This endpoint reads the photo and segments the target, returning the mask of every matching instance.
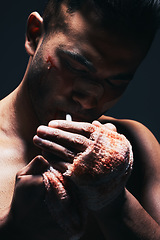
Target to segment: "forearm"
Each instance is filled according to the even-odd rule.
[[[125,193],[120,196],[112,203],[104,209],[102,209],[94,213],[97,220],[107,240],[109,239],[114,240],[137,240],[141,239],[146,240],[160,240],[160,227],[157,223],[143,208],[140,204],[134,197],[134,196],[126,190],[123,192]]]

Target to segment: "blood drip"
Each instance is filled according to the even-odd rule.
[[[57,68],[55,64],[55,62],[53,58],[50,57],[52,56],[48,56],[47,61],[48,64],[49,62],[48,69],[49,70],[52,68],[58,69]]]

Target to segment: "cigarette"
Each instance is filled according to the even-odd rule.
[[[54,172],[54,169],[51,165],[49,168],[49,171]]]
[[[72,121],[72,118],[70,114],[66,114],[66,121]]]

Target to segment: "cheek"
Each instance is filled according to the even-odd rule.
[[[104,86],[104,93],[102,101],[105,102],[110,102],[120,98],[126,89],[127,88],[127,84],[126,86],[118,87],[114,87],[113,85],[113,87],[106,83]]]
[[[47,73],[47,78],[52,79],[52,81],[59,85],[61,88],[62,89],[67,88],[67,90],[69,86],[73,85],[73,79],[71,75],[67,72],[60,61],[57,56],[53,56],[47,52],[44,55],[44,59],[46,67]]]
[[[44,79],[43,80],[43,84],[42,88],[41,88],[43,92],[42,95],[46,95],[44,96],[48,99],[53,99],[61,97],[61,98],[65,98],[71,94],[73,87],[73,83],[72,79],[67,76],[64,72],[57,70],[53,69],[53,66],[50,70],[49,68],[48,71]]]
[[[112,107],[118,102],[121,97],[124,91],[125,91],[124,87],[123,89],[119,89],[115,90],[117,89],[114,90],[109,87],[108,86],[107,91],[105,88],[105,92],[103,97],[99,103],[99,106],[101,106],[101,111],[104,112],[108,110]]]
[[[108,110],[114,106],[120,98],[120,97],[113,100],[106,102],[105,102],[100,106],[102,107],[101,110],[102,113],[106,112]]]

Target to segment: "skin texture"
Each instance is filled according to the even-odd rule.
[[[1,198],[0,205],[0,236],[2,240],[10,238],[38,240],[51,239],[62,240],[68,237],[58,224],[57,220],[52,217],[44,201],[46,194],[42,174],[51,166],[63,173],[66,169],[68,164],[72,163],[74,155],[86,149],[89,144],[89,137],[92,127],[91,122],[97,119],[117,101],[123,93],[141,61],[143,60],[148,49],[149,43],[129,38],[100,29],[96,29],[91,23],[86,21],[79,12],[69,16],[63,4],[66,21],[70,27],[68,33],[50,31],[46,33],[43,28],[43,20],[38,13],[32,13],[28,20],[25,46],[30,58],[23,81],[14,92],[0,102],[0,146],[1,154],[0,163],[1,167],[0,182],[0,194]],[[133,147],[135,163],[132,175],[128,181],[127,186],[115,201],[98,211],[89,211],[85,231],[81,239],[135,239],[156,240],[160,239],[160,232],[159,228],[160,220],[159,198],[160,154],[159,144],[150,131],[141,124],[130,120],[120,120],[107,117],[99,119],[103,124],[110,123],[109,127],[125,135],[130,141]],[[73,195],[73,185],[69,183],[71,201],[70,208],[66,215],[73,211],[72,201],[82,203],[77,194]],[[89,69],[73,57],[73,53],[84,55],[88,62],[92,62],[95,68],[89,63]],[[66,113],[71,113],[73,122],[65,122]],[[53,196],[56,193],[53,188]]]
[[[101,116],[103,112],[112,107],[122,94],[133,76],[138,65],[145,55],[148,46],[134,40],[132,40],[120,35],[114,35],[110,33],[105,34],[103,30],[97,28],[98,34],[89,22],[86,22],[78,12],[71,19],[70,15],[66,14],[66,20],[70,27],[68,33],[52,32],[46,36],[42,35],[38,43],[31,65],[27,74],[28,84],[33,106],[37,116],[41,123],[47,125],[50,120],[57,119],[65,119],[66,112],[72,114],[73,120],[84,121],[91,121],[96,119]],[[88,70],[88,68],[76,61],[66,52],[69,51],[75,54],[80,54],[93,64],[94,70]],[[27,49],[28,53],[33,54],[29,46]],[[82,44],[77,44],[80,38]],[[56,67],[52,66],[53,61]],[[26,45],[31,43],[26,41]],[[34,75],[34,82],[32,80]],[[37,83],[39,87],[37,90]]]

